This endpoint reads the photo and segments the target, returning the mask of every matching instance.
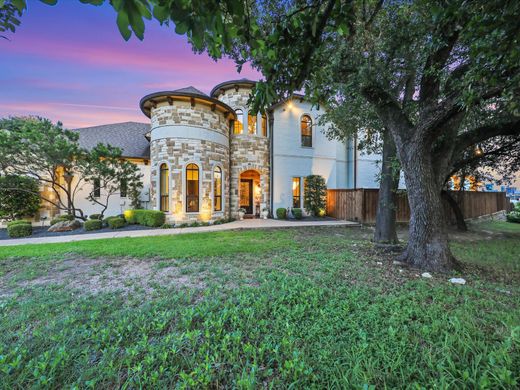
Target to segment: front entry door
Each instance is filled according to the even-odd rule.
[[[247,214],[253,214],[253,179],[240,179],[240,207],[245,209]]]

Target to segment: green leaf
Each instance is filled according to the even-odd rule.
[[[117,16],[117,25],[121,34],[126,41],[130,40],[131,35],[131,31],[129,27],[129,23],[128,16],[125,11],[120,11]]]
[[[57,0],[39,0],[42,2],[48,5],[55,5],[57,4]]]

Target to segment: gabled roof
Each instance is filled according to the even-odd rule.
[[[93,148],[100,143],[109,144],[115,147],[121,148],[124,157],[143,158],[150,159],[150,150],[149,141],[144,137],[150,130],[150,124],[134,122],[124,122],[83,128],[72,130],[79,133],[79,142],[80,146],[89,150]]]
[[[196,88],[192,86],[187,87],[174,90],[171,92],[178,93],[188,93],[198,95],[207,96],[209,96],[204,93]]]

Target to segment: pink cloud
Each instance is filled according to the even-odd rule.
[[[31,115],[45,117],[55,121],[60,121],[68,128],[74,128],[85,127],[103,124],[131,121],[147,123],[149,120],[136,108],[112,106],[102,106],[82,104],[72,104],[57,102],[51,102],[47,103],[41,102],[26,102],[18,104],[16,103],[0,104],[0,116],[4,117],[9,116],[27,116]]]

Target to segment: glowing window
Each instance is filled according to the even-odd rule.
[[[242,134],[243,132],[243,113],[241,109],[237,109],[236,111],[235,109],[236,117],[237,117],[235,121],[234,122],[234,134]]]
[[[169,169],[167,165],[163,163],[160,167],[160,182],[159,186],[160,190],[160,210],[165,212],[169,211]]]
[[[293,208],[300,208],[301,206],[301,178],[299,177],[293,177],[292,182],[293,203]]]
[[[222,211],[222,171],[220,167],[215,167],[214,170],[213,174],[214,186],[214,195],[213,199],[214,203],[214,211]]]
[[[267,137],[267,118],[265,114],[263,114],[262,117],[261,121],[261,125],[262,135],[265,137]]]
[[[199,212],[199,167],[195,164],[188,164],[186,168],[186,212]]]
[[[256,115],[254,115],[248,114],[248,133],[251,134],[256,134],[257,123],[257,119]]]
[[[304,147],[312,147],[312,119],[307,115],[303,115],[301,119],[300,127],[301,129],[301,145]]]

